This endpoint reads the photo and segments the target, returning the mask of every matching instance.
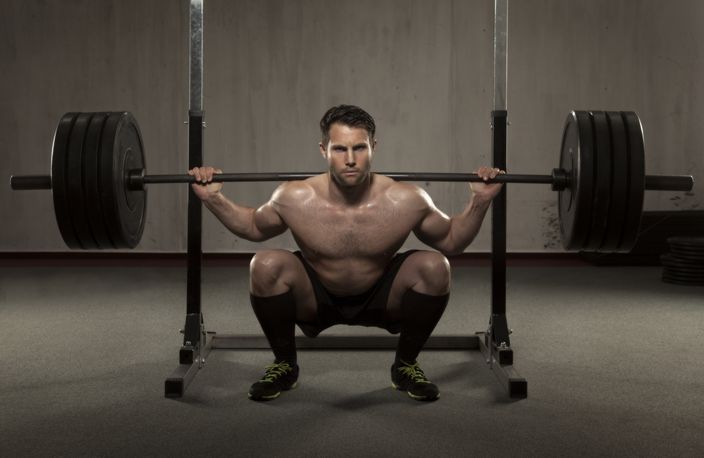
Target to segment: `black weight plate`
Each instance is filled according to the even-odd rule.
[[[671,237],[667,237],[667,241],[669,244],[678,245],[689,247],[689,246],[704,249],[704,237],[692,237],[676,236]]]
[[[680,250],[680,251],[692,253],[694,254],[699,253],[704,253],[704,247],[692,245],[688,245],[680,243],[671,243],[669,244],[671,248]]]
[[[704,250],[699,249],[687,248],[683,248],[677,245],[670,245],[670,251],[675,254],[682,254],[686,256],[695,257],[699,257],[704,259]]]
[[[133,248],[138,244],[144,229],[146,205],[146,190],[133,191],[127,190],[126,179],[129,170],[145,168],[141,134],[135,120],[129,112],[111,113],[106,120],[102,136],[101,151],[101,176],[100,180],[101,194],[101,200],[110,237],[116,248]]]
[[[687,254],[690,254],[695,256],[699,254],[704,254],[704,249],[698,247],[694,247],[690,245],[688,246],[684,246],[679,244],[671,243],[670,246],[670,250],[671,250]]]
[[[684,259],[670,255],[660,255],[661,264],[675,267],[688,268],[700,268],[704,269],[704,257],[699,260],[690,260]]]
[[[636,242],[640,225],[644,197],[645,175],[645,163],[643,133],[640,121],[635,112],[622,112],[622,115],[626,129],[628,140],[629,166],[628,201],[624,229],[619,247],[619,251],[624,252],[630,251]]]
[[[99,178],[100,174],[100,167],[99,163],[102,132],[108,113],[94,113],[86,133],[86,137],[84,153],[84,193],[89,224],[98,248],[103,249],[115,248],[109,236],[105,223],[100,196]]]
[[[590,113],[590,117],[594,139],[594,195],[591,226],[586,251],[600,251],[608,224],[612,180],[611,173],[611,136],[608,119],[605,112],[594,111]]]
[[[704,275],[704,264],[696,265],[674,265],[670,263],[662,263],[663,267],[667,270],[674,272],[681,272],[685,274],[700,275]]]
[[[700,282],[696,282],[684,281],[677,279],[672,279],[668,277],[663,276],[662,281],[673,284],[687,286],[704,286],[704,281]]]
[[[693,255],[670,250],[670,254],[675,257],[678,261],[690,262],[694,262],[701,263],[703,258],[702,255]]]
[[[71,204],[69,197],[67,178],[67,158],[69,147],[69,141],[72,128],[75,120],[78,116],[78,113],[66,113],[60,120],[56,129],[52,149],[51,165],[52,177],[51,176],[53,200],[56,219],[62,237],[67,246],[73,249],[77,249],[81,248],[79,241],[72,224],[70,208]]]
[[[684,281],[692,281],[699,282],[704,281],[704,275],[693,275],[679,272],[675,272],[664,270],[662,276],[673,279]]]
[[[84,194],[84,150],[86,133],[93,113],[80,113],[76,119],[70,135],[67,153],[67,183],[68,197],[71,204],[69,209],[74,230],[81,248],[86,249],[93,249],[97,248],[89,223],[86,208],[86,200]]]
[[[611,189],[608,224],[600,251],[609,252],[617,251],[624,225],[628,200],[627,188],[628,162],[628,146],[625,126],[620,112],[606,112],[611,134],[611,158],[612,162]]]
[[[690,257],[695,258],[699,258],[704,259],[704,250],[694,250],[690,248],[684,248],[677,246],[670,246],[670,252],[677,255],[681,254]]]
[[[564,169],[570,178],[570,185],[563,190],[558,192],[558,210],[563,248],[570,250],[578,250],[583,248],[588,237],[592,219],[594,162],[593,138],[591,123],[588,113],[583,111],[573,111],[568,115],[563,133],[560,157],[560,168]]]
[[[672,278],[690,279],[695,280],[704,280],[704,273],[699,273],[685,272],[676,270],[668,269],[664,269],[664,274],[666,274]]]

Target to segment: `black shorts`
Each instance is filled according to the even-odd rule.
[[[388,299],[392,284],[401,266],[407,257],[418,250],[411,250],[396,254],[385,268],[384,272],[373,286],[363,294],[351,296],[337,296],[329,292],[323,285],[314,269],[308,264],[299,250],[293,253],[301,260],[311,282],[317,302],[317,321],[309,322],[297,321],[297,324],[306,336],[315,337],[321,332],[331,326],[341,324],[380,327],[393,334],[400,333],[400,322],[388,322],[386,315],[386,310]]]

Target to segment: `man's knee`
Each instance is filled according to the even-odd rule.
[[[451,271],[449,262],[445,256],[437,252],[429,251],[420,251],[416,256],[418,273],[422,286],[425,291],[419,291],[427,294],[440,295],[446,294],[450,291]]]
[[[260,296],[266,296],[271,294],[272,292],[282,280],[283,274],[290,264],[292,253],[282,250],[267,250],[256,253],[250,263],[250,292],[255,295]]]

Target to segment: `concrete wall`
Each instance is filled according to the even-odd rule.
[[[377,118],[379,141],[375,169],[392,171],[468,171],[491,162],[489,116],[492,106],[493,1],[365,0],[355,2],[260,0],[205,0],[205,58],[206,162],[230,171],[318,171],[325,167],[317,151],[317,123],[324,110],[335,103],[358,103]],[[656,1],[652,0],[522,0],[509,3],[509,167],[515,173],[547,173],[556,165],[564,116],[572,109],[637,110],[645,127],[646,161],[649,173],[692,174],[704,181],[704,140],[698,108],[703,96],[704,3],[697,0]],[[66,111],[128,110],[135,114],[143,131],[149,173],[181,173],[187,165],[186,119],[188,106],[187,1],[2,0],[0,23],[0,89],[5,110],[0,113],[1,175],[45,173],[49,169],[51,140],[57,119]],[[61,251],[65,249],[55,224],[50,192],[12,192],[2,185],[0,204],[6,222],[0,228],[0,251]],[[510,185],[508,247],[510,251],[560,251],[555,196],[548,186]],[[150,186],[147,225],[139,251],[185,251],[186,186]],[[257,245],[232,237],[209,213],[204,216],[204,251],[251,251],[263,247],[295,247],[288,234]],[[701,206],[701,183],[690,193],[648,193],[645,209],[692,209]],[[469,195],[465,184],[424,184],[439,207],[448,213],[461,212]],[[253,207],[266,200],[276,184],[226,184],[227,196]],[[490,225],[486,223],[470,251],[489,251]],[[407,247],[421,246],[411,237]]]

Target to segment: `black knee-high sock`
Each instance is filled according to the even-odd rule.
[[[418,355],[443,314],[449,299],[449,294],[437,296],[422,294],[409,289],[403,296],[401,306],[401,330],[396,355],[396,364],[401,360],[411,364],[415,362]]]
[[[295,323],[296,309],[293,294],[289,291],[279,295],[265,297],[250,295],[250,300],[256,316],[271,347],[277,362],[286,361],[293,365],[297,362],[295,339]]]

